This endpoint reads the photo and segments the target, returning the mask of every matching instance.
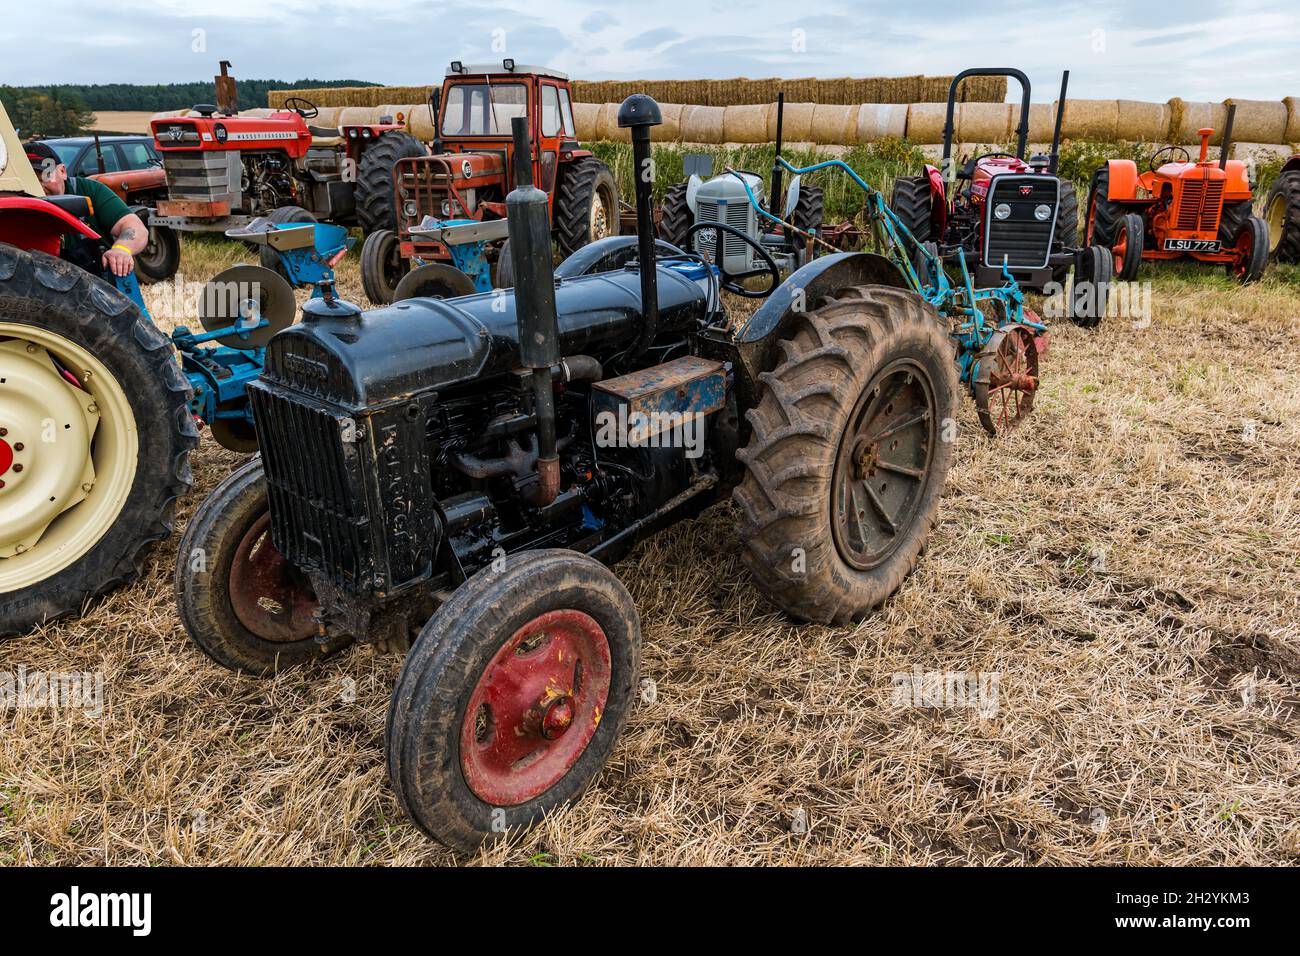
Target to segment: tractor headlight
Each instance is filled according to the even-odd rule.
[[[353,128],[347,131],[348,138],[357,138],[358,134],[357,129]]]
[[[1040,204],[1035,207],[1034,214],[1036,219],[1041,222],[1045,222],[1049,220],[1052,214],[1052,210],[1050,206],[1046,204]]]
[[[418,213],[418,206],[414,200],[408,200],[404,202],[402,207],[404,216],[408,219],[414,219]]]
[[[1009,218],[1011,211],[1009,204],[1001,203],[994,207],[994,217],[999,220],[1005,220]]]
[[[372,132],[370,128],[366,127],[361,130],[361,136],[364,138],[371,138]]]
[[[449,200],[444,200],[441,205],[441,212],[444,218],[449,218],[451,211],[451,206]]]

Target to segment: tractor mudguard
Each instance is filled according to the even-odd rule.
[[[608,237],[594,241],[580,248],[567,257],[555,270],[556,278],[568,278],[621,269],[637,258],[639,241],[636,235]],[[684,254],[681,249],[663,240],[656,240],[656,256],[679,256]]]
[[[1289,159],[1282,167],[1279,174],[1296,171],[1300,171],[1300,154],[1297,154]]]
[[[872,284],[908,288],[905,278],[895,265],[886,257],[873,253],[839,253],[818,257],[796,271],[770,295],[735,335],[734,340],[738,346],[762,343],[773,344],[797,313],[811,310],[820,298],[835,295],[839,290],[853,286]]]
[[[0,199],[0,237],[0,242],[27,250],[33,249],[58,257],[61,237],[65,234],[74,232],[96,241],[100,235],[71,214],[46,200],[22,195],[1,196]]]
[[[1138,199],[1137,190],[1139,184],[1137,166],[1133,160],[1109,160],[1107,165],[1109,177],[1107,199],[1113,201],[1133,201]]]
[[[1224,202],[1238,201],[1252,198],[1252,193],[1245,161],[1230,159],[1226,164],[1226,178],[1224,190]]]
[[[948,212],[945,184],[941,170],[933,166],[926,164],[925,173],[930,182],[931,190],[931,208],[932,236],[941,237],[945,234]]]

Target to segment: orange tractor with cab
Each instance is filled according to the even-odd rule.
[[[1224,264],[1229,274],[1245,284],[1259,279],[1266,265],[1270,249],[1268,225],[1252,212],[1253,196],[1244,161],[1229,159],[1234,108],[1230,105],[1219,160],[1208,159],[1209,141],[1215,130],[1201,128],[1199,158],[1194,162],[1188,150],[1178,145],[1166,145],[1151,156],[1147,170],[1140,173],[1134,160],[1112,159],[1092,173],[1084,232],[1084,244],[1109,246],[1113,254],[1115,279],[1134,280],[1142,261],[1163,261],[1189,258],[1197,261]]]

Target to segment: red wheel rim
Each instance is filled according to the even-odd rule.
[[[1009,331],[997,349],[994,366],[990,373],[988,410],[999,433],[1017,425],[1031,411],[1038,384],[1038,360],[1037,349],[1031,336],[1025,329],[1016,328]]]
[[[611,680],[611,653],[608,639],[598,623],[580,610],[566,609],[544,613],[522,626],[504,643],[484,669],[470,697],[462,721],[460,747],[462,773],[469,788],[480,799],[494,807],[515,806],[536,798],[560,782],[576,763],[594,738],[608,699]]]
[[[295,579],[291,566],[273,546],[269,532],[270,514],[260,516],[244,535],[234,554],[229,581],[229,591],[233,610],[240,623],[257,637],[276,642],[296,642],[312,637],[318,629],[312,613],[319,605],[313,593]]]
[[[1236,260],[1233,264],[1236,275],[1243,276],[1247,274],[1253,254],[1253,232],[1248,226],[1240,234],[1235,245]]]
[[[1114,260],[1113,270],[1116,275],[1122,274],[1124,267],[1124,261],[1128,246],[1128,235],[1127,226],[1121,224],[1115,243],[1112,248],[1112,252]]]

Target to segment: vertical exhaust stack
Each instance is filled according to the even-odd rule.
[[[662,124],[661,108],[652,97],[644,94],[632,94],[621,104],[618,114],[618,127],[630,129],[633,149],[640,281],[644,320],[641,333],[627,355],[627,361],[634,361],[646,352],[656,336],[658,323],[656,266],[655,261],[655,233],[653,219],[653,197],[654,171],[650,140],[650,127]]]
[[[508,227],[516,290],[516,314],[522,364],[530,369],[538,435],[538,471],[540,486],[532,503],[543,506],[554,500],[559,491],[560,473],[556,442],[556,422],[551,370],[560,360],[558,325],[552,257],[548,195],[533,185],[531,159],[531,148],[526,117],[513,117],[512,121],[516,182],[506,199]]]
[[[1057,174],[1059,162],[1059,154],[1063,117],[1066,106],[1066,100],[1069,76],[1069,70],[1063,71],[1061,86],[1057,104],[1052,143],[1049,158],[1049,172],[1053,175]]]
[[[1224,134],[1221,143],[1221,148],[1220,169],[1226,171],[1226,165],[1229,158],[1232,144],[1232,135],[1236,108],[1236,104],[1229,104],[1225,125]]]

